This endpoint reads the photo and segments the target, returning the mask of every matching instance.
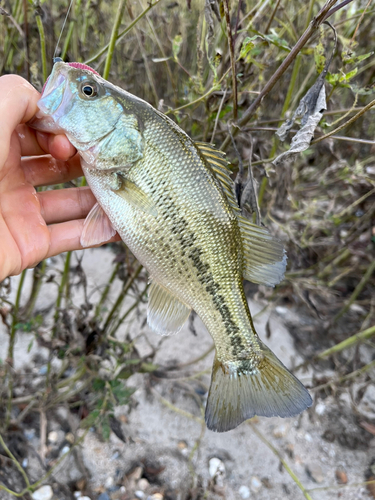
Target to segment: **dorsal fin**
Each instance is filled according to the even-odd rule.
[[[242,215],[234,194],[234,183],[230,176],[231,172],[229,167],[229,163],[225,158],[225,153],[215,149],[211,144],[196,142],[196,146],[211,168],[216,178],[222,187],[224,193],[238,220],[243,247],[244,264],[243,277],[251,282],[273,286],[278,283],[283,279],[286,266],[286,254],[282,244],[270,234],[266,228],[258,226],[252,223]]]

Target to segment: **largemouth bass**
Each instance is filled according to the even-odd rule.
[[[234,195],[233,184],[224,154],[208,144],[194,142],[171,120],[144,101],[103,79],[95,72],[82,64],[57,61],[38,104],[40,110],[32,125],[37,129],[55,133],[65,133],[80,154],[82,167],[88,183],[98,202],[87,216],[81,240],[83,247],[107,241],[117,231],[124,242],[149,272],[151,281],[147,315],[149,327],[164,335],[179,331],[193,309],[200,317],[213,339],[216,351],[205,415],[208,428],[220,432],[229,430],[255,415],[289,417],[297,415],[312,404],[311,397],[302,384],[261,341],[256,333],[243,288],[243,279],[272,286],[282,280],[286,264],[285,252],[280,242],[272,237],[265,228],[254,225],[242,216]]]

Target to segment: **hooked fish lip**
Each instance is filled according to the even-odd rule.
[[[28,125],[33,128],[40,131],[54,133],[64,132],[64,130],[58,125],[59,111],[65,100],[64,98],[67,79],[64,74],[58,74],[56,77],[52,74],[46,83],[42,95],[37,104],[39,110],[31,121],[28,122]]]

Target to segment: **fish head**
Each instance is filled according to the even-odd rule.
[[[96,72],[87,66],[79,63],[65,63],[60,60],[54,63],[52,73],[46,82],[42,92],[41,99],[37,103],[39,110],[29,125],[36,130],[57,134],[63,132],[79,152],[85,161],[85,165],[91,168],[102,169],[113,169],[135,161],[142,157],[143,141],[138,120],[128,109],[121,94],[122,90],[105,80]],[[132,141],[125,141],[129,137]]]

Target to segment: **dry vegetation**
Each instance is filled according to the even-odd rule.
[[[315,387],[310,388],[322,398],[348,391],[354,382],[363,384],[351,401],[350,411],[357,426],[365,421],[368,441],[375,432],[375,414],[361,415],[356,407],[367,386],[374,383],[374,346],[370,338],[375,334],[375,108],[375,56],[372,51],[375,43],[375,4],[371,1],[315,2],[276,0],[205,1],[137,0],[75,0],[57,51],[64,60],[86,62],[110,80],[151,103],[174,119],[194,140],[212,142],[226,151],[234,173],[252,171],[261,220],[284,240],[288,255],[288,270],[284,281],[274,289],[247,284],[247,294],[268,299],[269,306],[297,307],[303,321],[290,326],[298,351],[315,370]],[[35,490],[18,462],[23,456],[6,444],[37,407],[41,417],[63,401],[81,416],[83,428],[96,427],[105,440],[114,426],[113,406],[127,403],[132,393],[123,382],[133,373],[160,370],[151,357],[141,359],[132,342],[120,343],[115,338],[128,318],[147,297],[147,274],[122,245],[113,245],[113,273],[101,293],[100,303],[92,304],[86,290],[86,278],[81,266],[71,266],[71,254],[65,256],[62,270],[53,262],[42,262],[33,272],[33,285],[29,297],[23,294],[24,273],[20,280],[15,301],[9,301],[8,279],[0,285],[0,315],[11,336],[7,359],[0,364],[0,462],[7,454],[14,463],[10,468],[24,480],[22,494]],[[29,79],[39,90],[51,69],[53,53],[69,5],[63,0],[6,0],[1,2],[0,47],[0,73],[18,73]],[[288,149],[291,139],[300,127],[298,119],[284,143],[274,133],[284,120],[292,116],[302,98],[314,84],[332,53],[332,61],[324,76],[328,107],[315,131],[313,143],[292,162],[272,163],[275,157]],[[26,380],[12,370],[14,343],[19,330],[34,332],[36,341],[50,350],[49,368],[38,390],[26,384],[23,398],[15,398],[15,389]],[[38,295],[47,282],[55,285],[56,300],[53,311],[39,311],[35,307]],[[100,378],[101,359],[117,359],[111,377]],[[85,290],[85,306],[77,310],[70,297],[74,288]],[[107,303],[113,281],[122,280],[123,289],[115,302]],[[244,204],[250,216],[256,218],[257,205],[252,189]],[[318,374],[328,366],[335,374],[329,379]],[[133,301],[125,314],[120,306],[130,296]],[[52,368],[54,357],[62,361],[58,372]],[[0,482],[0,489],[13,490]],[[86,389],[93,384],[90,394]]]

